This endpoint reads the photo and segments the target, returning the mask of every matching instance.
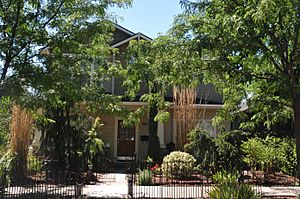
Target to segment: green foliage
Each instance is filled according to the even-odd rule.
[[[288,139],[284,139],[268,136],[264,139],[258,138],[259,137],[252,138],[242,143],[241,148],[245,154],[243,160],[249,165],[253,168],[257,168],[262,169],[267,173],[271,173],[276,171],[280,171],[287,174],[295,175],[297,163],[296,162],[296,149],[294,141]]]
[[[147,186],[152,184],[152,179],[153,175],[151,171],[147,169],[143,169],[145,170],[139,170],[137,182],[138,184],[143,186]]]
[[[224,132],[220,132],[217,137],[215,141],[216,148],[217,154],[217,159],[218,163],[217,163],[219,167],[227,170],[238,169],[242,168],[244,166],[241,156],[242,158],[243,153],[240,147],[243,141],[247,140],[248,136],[248,134],[242,131],[238,130],[233,130],[235,131]]]
[[[104,158],[104,143],[99,136],[98,132],[98,128],[102,126],[100,119],[98,118],[95,119],[91,127],[89,126],[90,122],[84,115],[73,115],[69,118],[59,114],[60,115],[52,115],[56,118],[54,123],[49,123],[42,127],[42,136],[41,149],[44,155],[48,158],[56,161],[58,165],[54,166],[53,169],[58,166],[62,169],[81,170],[86,169],[89,165],[95,167],[96,170],[100,163],[103,163],[108,160]],[[57,140],[54,143],[53,140]]]
[[[199,129],[195,129],[190,132],[188,139],[190,140],[185,146],[185,150],[194,156],[197,160],[198,165],[198,169],[202,170],[206,170],[210,169],[212,172],[216,169],[227,169],[225,170],[239,169],[243,168],[245,165],[242,159],[243,152],[240,147],[243,141],[246,141],[249,135],[242,131],[237,130],[226,132],[219,132],[217,138],[215,139],[212,138],[207,131]]]
[[[30,149],[28,154],[27,161],[27,169],[30,173],[31,172],[37,173],[42,172],[43,168],[44,164],[43,166],[43,161],[40,157],[36,156],[36,154],[31,150]]]
[[[107,34],[107,29],[112,30],[111,23],[108,19],[107,11],[108,7],[113,6],[123,7],[131,4],[131,0],[114,0],[110,1],[100,0],[94,1],[76,0],[38,1],[23,1],[9,0],[1,3],[1,8],[0,19],[3,25],[0,29],[0,40],[3,45],[0,46],[1,57],[0,74],[0,87],[1,93],[19,98],[25,95],[29,96],[33,93],[28,93],[28,87],[35,87],[46,85],[44,80],[39,74],[48,72],[43,68],[45,57],[51,53],[53,57],[62,53],[72,53],[92,56],[97,54],[101,51],[107,51],[108,45],[103,45],[107,39],[111,37],[111,34]]]
[[[189,87],[195,85],[199,82],[199,65],[202,63],[198,56],[198,52],[192,51],[188,51],[189,43],[169,36],[161,36],[151,41],[141,40],[137,41],[133,39],[130,43],[127,54],[127,61],[124,72],[126,77],[123,84],[127,89],[127,95],[133,99],[134,99],[144,86],[149,90],[149,93],[143,95],[140,100],[148,103],[148,112],[154,112],[149,114],[149,142],[148,155],[152,156],[155,160],[159,160],[159,143],[157,137],[157,121],[166,122],[170,116],[167,110],[169,104],[165,102],[164,96],[169,89],[176,85],[183,85]],[[154,108],[156,112],[153,111]]]
[[[234,198],[237,199],[259,199],[260,197],[256,195],[255,191],[254,191],[250,185],[246,184],[239,184],[238,180],[239,176],[238,174],[234,173],[228,173],[225,171],[221,172],[217,172],[213,177],[213,179],[216,184],[213,188],[209,193],[209,196],[213,199],[230,199]]]
[[[6,97],[1,97],[0,100],[0,156],[4,155],[7,151],[8,150],[9,136],[9,127],[11,119],[11,102],[10,98]]]
[[[263,157],[266,148],[264,145],[264,144],[261,139],[256,137],[257,138],[252,138],[244,142],[241,146],[242,150],[245,154],[245,156],[243,159],[247,164],[253,168],[254,168],[258,165],[261,165],[261,160],[265,159]]]
[[[75,114],[70,117],[70,115],[64,113],[63,109],[48,109],[45,115],[47,118],[51,118],[54,122],[50,122],[45,124],[41,124],[41,147],[40,149],[43,155],[48,159],[55,161],[55,163],[51,166],[53,170],[60,168],[60,169],[65,170],[63,169],[77,170],[83,166],[83,159],[80,154],[83,150],[85,137],[84,136],[86,131],[84,123],[86,123],[86,121],[82,115]]]
[[[296,150],[296,146],[295,141],[296,140],[284,138],[280,144],[280,149],[282,156],[281,154],[280,163],[280,170],[284,173],[294,176],[296,176],[298,172],[297,171],[297,165]]]
[[[12,163],[14,159],[13,153],[12,155],[10,151],[8,151],[1,157],[0,162],[0,195],[4,188],[10,183],[11,179],[11,173]]]
[[[83,157],[79,155],[83,152],[87,129],[83,118],[86,113],[85,110],[108,110],[112,112],[118,110],[119,98],[106,94],[100,83],[107,80],[113,75],[117,75],[118,64],[108,63],[107,56],[112,55],[116,50],[110,47],[114,26],[112,22],[113,18],[106,13],[109,6],[116,6],[123,7],[131,4],[131,0],[114,0],[110,1],[100,0],[95,1],[77,0],[37,1],[21,1],[9,0],[1,4],[0,18],[2,25],[0,29],[0,39],[2,44],[0,48],[1,55],[0,74],[0,94],[6,96],[10,96],[20,104],[28,106],[34,110],[39,110],[35,115],[40,124],[42,133],[41,144],[43,155],[50,159],[57,161],[59,169],[77,169],[82,167]],[[101,143],[92,137],[88,143]]]
[[[95,166],[96,166],[98,161],[97,161],[99,157],[104,156],[104,143],[100,137],[99,137],[97,132],[97,128],[103,126],[103,125],[101,122],[99,117],[97,117],[94,122],[93,127],[88,131],[88,135],[86,141],[85,139],[84,153],[83,153],[85,158],[87,158],[89,166],[91,164]]]
[[[212,170],[216,159],[215,148],[215,142],[214,140],[206,130],[201,130],[203,129],[196,128],[191,131],[188,135],[188,142],[184,147],[185,151],[189,153],[195,157],[201,169],[206,170]]]
[[[173,151],[168,155],[163,158],[163,162],[161,166],[162,173],[167,176],[171,177],[180,178],[186,178],[191,177],[193,170],[194,172],[194,168],[196,161],[196,159],[191,155],[185,152],[177,151]]]
[[[187,10],[177,18],[173,32],[183,38],[191,38],[191,43],[198,46],[198,50],[206,65],[205,80],[214,84],[218,90],[222,93],[224,102],[223,110],[219,116],[234,119],[245,114],[240,111],[240,105],[242,101],[247,102],[249,117],[242,126],[252,129],[262,124],[268,129],[276,124],[285,124],[289,119],[293,127],[291,134],[295,135],[298,143],[300,138],[300,111],[300,66],[299,62],[300,54],[300,41],[299,2],[294,0],[281,1],[277,0],[271,1],[267,0],[255,1],[248,0],[244,1],[225,1],[221,0],[205,1],[186,1],[181,1]],[[298,157],[300,150],[300,145],[297,145]],[[225,120],[216,119],[219,123]],[[298,158],[298,166],[300,169],[300,162]]]

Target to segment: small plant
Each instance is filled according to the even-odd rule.
[[[175,152],[172,152],[168,155],[164,157],[163,162],[161,166],[162,173],[167,176],[171,177],[172,176],[176,178],[189,178],[194,170],[194,168],[196,161],[196,159],[191,155],[185,152],[177,151],[173,151]]]
[[[149,156],[147,156],[146,163],[148,164],[152,164],[154,162],[152,158]]]
[[[152,174],[150,170],[146,169],[142,170],[140,170],[138,174],[138,178],[137,180],[138,184],[143,186],[147,186],[152,184]]]
[[[37,172],[37,173],[42,171],[43,169],[43,160],[35,155],[33,151],[31,150],[30,149],[28,154],[27,161],[28,159],[27,163],[27,167],[28,171],[33,172]]]
[[[261,197],[257,195],[256,195],[255,191],[252,189],[250,185],[244,184],[239,184],[238,180],[239,176],[237,173],[229,173],[225,171],[221,172],[217,172],[213,177],[213,179],[216,184],[214,188],[209,192],[209,196],[213,199],[258,199]]]
[[[105,156],[104,155],[104,143],[102,139],[98,136],[97,131],[97,127],[100,127],[104,125],[100,122],[100,118],[97,117],[94,122],[93,126],[92,126],[91,130],[88,131],[88,135],[86,140],[85,141],[84,151],[84,155],[87,159],[88,164],[89,166],[93,166],[97,165],[97,158]]]
[[[12,166],[12,162],[14,158],[13,154],[9,151],[8,152],[4,154],[0,160],[0,195],[4,188],[10,183],[11,179],[11,175],[10,174]]]
[[[150,167],[150,169],[152,173],[157,175],[161,174],[161,169],[159,165],[159,164],[156,163],[154,166]]]

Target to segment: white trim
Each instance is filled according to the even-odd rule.
[[[137,38],[141,38],[148,41],[151,41],[151,39],[140,33],[138,33],[130,37],[115,44],[111,46],[111,47],[115,48],[120,46],[126,43],[127,43],[132,40]]]
[[[126,156],[117,156],[116,159],[118,161],[131,161],[133,158],[134,157]]]
[[[139,157],[139,147],[138,149],[139,143],[138,144],[139,139],[139,134],[138,136],[139,132],[139,124],[136,124],[135,127],[135,151],[136,157]]]
[[[114,96],[115,93],[115,76],[112,76],[112,87],[111,91]],[[116,63],[115,56],[115,52],[113,52],[113,58],[112,56],[113,60],[112,60],[114,64]]]
[[[209,109],[207,110],[216,109],[220,109],[224,106],[221,104],[195,104],[195,107],[198,109]],[[121,102],[122,105],[135,106],[144,106],[148,104],[147,102],[126,102],[125,101]],[[173,108],[173,102],[172,104],[171,102],[172,106],[169,108]]]
[[[144,106],[148,104],[147,102],[124,102],[126,101],[120,103],[123,105],[127,105],[136,106]]]
[[[196,104],[195,107],[201,109],[201,108],[210,109],[220,109],[224,106],[221,104]]]
[[[160,146],[160,148],[165,148],[164,137],[164,133],[165,135],[164,130],[164,123],[163,123],[159,121],[158,122],[158,127],[157,134],[159,138]]]
[[[118,138],[118,122],[119,118],[117,117],[116,116],[114,122],[115,120],[115,125],[114,140],[114,158],[118,157],[117,156],[117,152]]]

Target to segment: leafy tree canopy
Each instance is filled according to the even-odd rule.
[[[239,104],[243,100],[247,101],[249,108],[254,114],[251,120],[255,122],[262,121],[268,126],[279,122],[283,122],[292,117],[293,109],[297,100],[299,100],[299,68],[300,70],[299,61],[300,56],[299,43],[299,30],[300,24],[299,1],[230,1],[215,0],[211,1],[182,1],[182,5],[186,7],[187,11],[178,18],[172,31],[185,37],[188,35],[193,38],[192,42],[197,44],[201,53],[202,59],[206,60],[207,68],[206,79],[214,83],[224,95],[225,111],[232,113],[240,108]]]
[[[112,30],[111,23],[108,19],[114,19],[106,13],[109,6],[123,6],[130,5],[131,0],[100,0],[94,1],[76,0],[66,0],[48,1],[32,0],[28,1],[18,0],[1,1],[0,2],[0,61],[0,87],[1,91],[4,95],[19,96],[23,93],[28,92],[28,88],[45,82],[36,82],[37,76],[45,72],[49,72],[44,67],[45,59],[45,55],[58,56],[67,53],[86,55],[92,55],[99,54],[99,50],[103,55],[103,49],[109,49],[105,45],[109,36],[108,31]]]
[[[262,121],[267,127],[276,123],[286,122],[288,118],[292,120],[292,130],[296,138],[298,153],[297,155],[299,167],[300,155],[300,53],[299,43],[300,39],[300,2],[297,0],[289,0],[281,1],[277,0],[241,1],[209,0],[200,0],[194,1],[182,0],[181,3],[186,8],[186,12],[179,16],[174,26],[173,31],[182,37],[191,37],[193,43],[197,44],[203,60],[206,60],[207,67],[206,74],[206,79],[214,83],[222,93],[224,97],[224,108],[223,115],[233,118],[241,113],[239,112],[241,100],[247,101],[251,115],[250,122],[250,127]]]

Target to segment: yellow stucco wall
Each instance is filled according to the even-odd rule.
[[[117,137],[117,124],[118,118],[114,116],[108,116],[102,115],[104,116],[100,116],[101,120],[104,124],[100,129],[101,137],[107,145],[108,142],[110,146],[110,156],[113,157],[117,154],[113,152],[115,151],[117,146],[115,146]],[[141,136],[149,136],[148,129],[148,120],[147,115],[149,114],[144,114],[136,128],[136,151],[139,158],[146,158],[147,154],[148,146],[148,141],[141,141]],[[165,145],[170,142],[176,140],[174,129],[174,120],[173,122],[174,114],[173,109],[170,109],[170,118],[164,125],[164,135],[163,144]],[[205,120],[210,121],[215,115],[218,109],[207,109],[199,108],[198,111],[199,111],[198,115],[200,120]],[[138,105],[126,105],[127,108],[133,110],[139,107]],[[224,127],[228,130],[230,130],[230,122],[226,122],[228,123],[224,123]]]

